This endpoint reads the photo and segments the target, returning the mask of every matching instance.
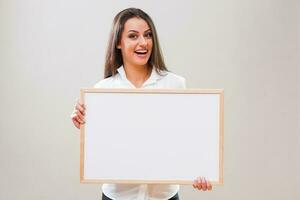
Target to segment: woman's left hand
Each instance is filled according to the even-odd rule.
[[[194,181],[193,187],[196,189],[200,190],[204,190],[202,191],[210,190],[208,191],[212,190],[212,186],[210,182],[208,181],[203,177],[199,177],[195,180]]]

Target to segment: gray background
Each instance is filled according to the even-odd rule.
[[[104,1],[54,0],[50,1],[28,0],[0,0],[0,45],[0,87],[1,91],[0,140],[0,199],[100,199],[100,185],[79,184],[79,137],[78,130],[74,128],[69,117],[79,93],[79,88],[92,86],[102,78],[104,55],[111,23],[114,15],[122,9],[133,6],[142,8],[151,15],[157,27],[166,62],[170,70],[185,77],[189,88],[225,88],[225,168],[224,185],[215,187],[212,192],[198,192],[190,186],[182,186],[180,194],[183,199],[279,199],[299,199],[300,165],[299,155],[300,151],[300,110],[299,101],[300,88],[299,55],[300,51],[299,24],[299,1],[287,0],[251,0],[171,1]]]

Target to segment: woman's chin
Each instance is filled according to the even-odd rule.
[[[148,59],[137,59],[139,60],[135,60],[135,64],[138,65],[142,66],[147,65],[148,61]]]

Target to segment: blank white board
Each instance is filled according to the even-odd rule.
[[[188,89],[173,90],[127,89],[81,89],[81,99],[86,108],[85,124],[81,126],[81,169],[80,179],[82,183],[137,183],[192,184],[194,179],[199,176],[204,176],[214,184],[223,184],[223,178],[223,90],[210,90]]]

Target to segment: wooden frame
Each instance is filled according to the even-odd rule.
[[[105,89],[83,88],[81,91],[81,101],[86,105],[86,95],[93,94],[125,94],[138,94],[145,95],[149,94],[154,95],[164,94],[171,95],[181,94],[186,95],[190,94],[201,95],[209,94],[215,96],[213,95],[217,95],[218,103],[218,136],[217,136],[219,140],[216,144],[218,145],[218,167],[217,171],[218,175],[218,179],[210,182],[215,185],[219,185],[223,184],[223,180],[224,144],[224,91],[221,89]],[[88,159],[87,152],[88,147],[86,145],[86,126],[92,126],[86,118],[86,124],[82,125],[80,129],[81,133],[80,144],[80,179],[81,183],[114,183],[147,184],[192,184],[194,179],[193,178],[184,179],[180,178],[172,179],[151,179],[147,178],[147,179],[116,178],[97,178],[86,177],[87,164],[85,163]],[[89,113],[88,105],[87,104],[86,117],[88,117]],[[194,178],[198,176],[205,176],[205,174],[195,174]],[[101,166],[105,165],[109,165],[109,163],[102,163]],[[102,156],[107,156],[107,151]],[[94,146],[98,149],[99,144]],[[188,149],[183,146],[182,149]],[[101,151],[98,152],[101,154]]]

